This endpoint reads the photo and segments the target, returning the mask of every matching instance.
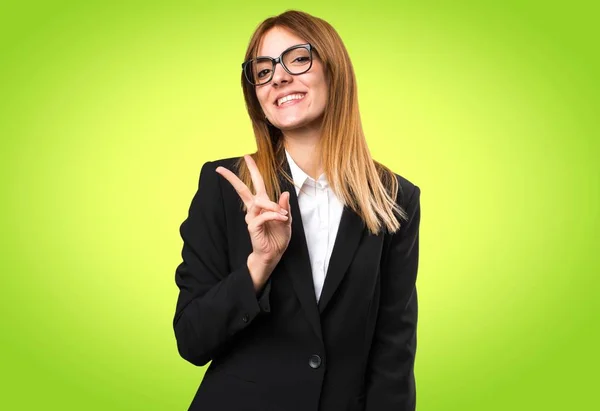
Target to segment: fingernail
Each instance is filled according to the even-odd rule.
[[[288,213],[288,211],[284,209],[280,209],[280,213],[283,215],[287,215]]]

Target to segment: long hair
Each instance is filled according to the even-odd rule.
[[[329,94],[322,121],[321,136],[317,150],[323,165],[324,172],[331,188],[341,201],[359,215],[371,233],[375,235],[384,229],[395,233],[401,226],[394,213],[398,214],[402,219],[407,219],[407,214],[396,202],[399,185],[395,174],[388,168],[372,159],[365,138],[359,113],[356,80],[352,64],[345,46],[335,29],[327,22],[304,12],[289,10],[279,15],[268,18],[259,25],[252,36],[247,49],[244,61],[256,57],[261,40],[268,31],[275,27],[284,28],[312,44],[323,64],[329,87]],[[281,194],[278,175],[282,175],[293,185],[293,178],[284,171],[285,155],[282,132],[266,121],[264,113],[257,98],[254,87],[246,81],[242,72],[241,81],[247,110],[251,120],[258,152],[251,154],[264,180],[266,190],[271,200],[277,201]],[[244,160],[241,156],[236,165],[239,178],[254,192],[251,176]]]

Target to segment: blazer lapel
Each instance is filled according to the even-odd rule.
[[[309,254],[295,187],[282,176],[279,176],[281,190],[290,192],[290,203],[292,219],[292,233],[289,245],[283,255],[281,261],[291,280],[295,291],[308,320],[319,339],[323,339],[313,280]],[[285,164],[287,173],[291,176],[291,171],[286,159]]]
[[[319,313],[322,313],[325,309],[345,275],[352,260],[366,226],[358,214],[351,210],[348,206],[344,206],[337,234],[336,236],[325,279],[318,305]]]
[[[321,295],[318,304],[316,299],[309,254],[295,187],[280,174],[279,181],[282,192],[289,190],[292,219],[292,235],[288,247],[281,260],[285,269],[289,274],[295,291],[309,321],[317,336],[322,340],[322,333],[320,321],[320,315],[325,309],[345,275],[364,231],[365,225],[360,217],[347,206],[344,206],[340,222]],[[291,170],[286,159],[284,159],[284,169],[291,177]]]

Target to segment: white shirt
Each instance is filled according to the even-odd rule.
[[[343,205],[330,188],[324,173],[316,180],[306,174],[293,160],[287,150],[285,151],[295,186],[308,249],[316,298],[318,303],[322,291],[324,282],[343,210]]]

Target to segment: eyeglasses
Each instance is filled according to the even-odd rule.
[[[248,60],[241,65],[246,79],[252,85],[262,85],[271,81],[274,74],[276,64],[281,62],[281,66],[291,75],[298,75],[307,72],[312,66],[312,54],[313,46],[307,43],[293,46],[287,49],[277,58],[265,57],[263,56]]]

